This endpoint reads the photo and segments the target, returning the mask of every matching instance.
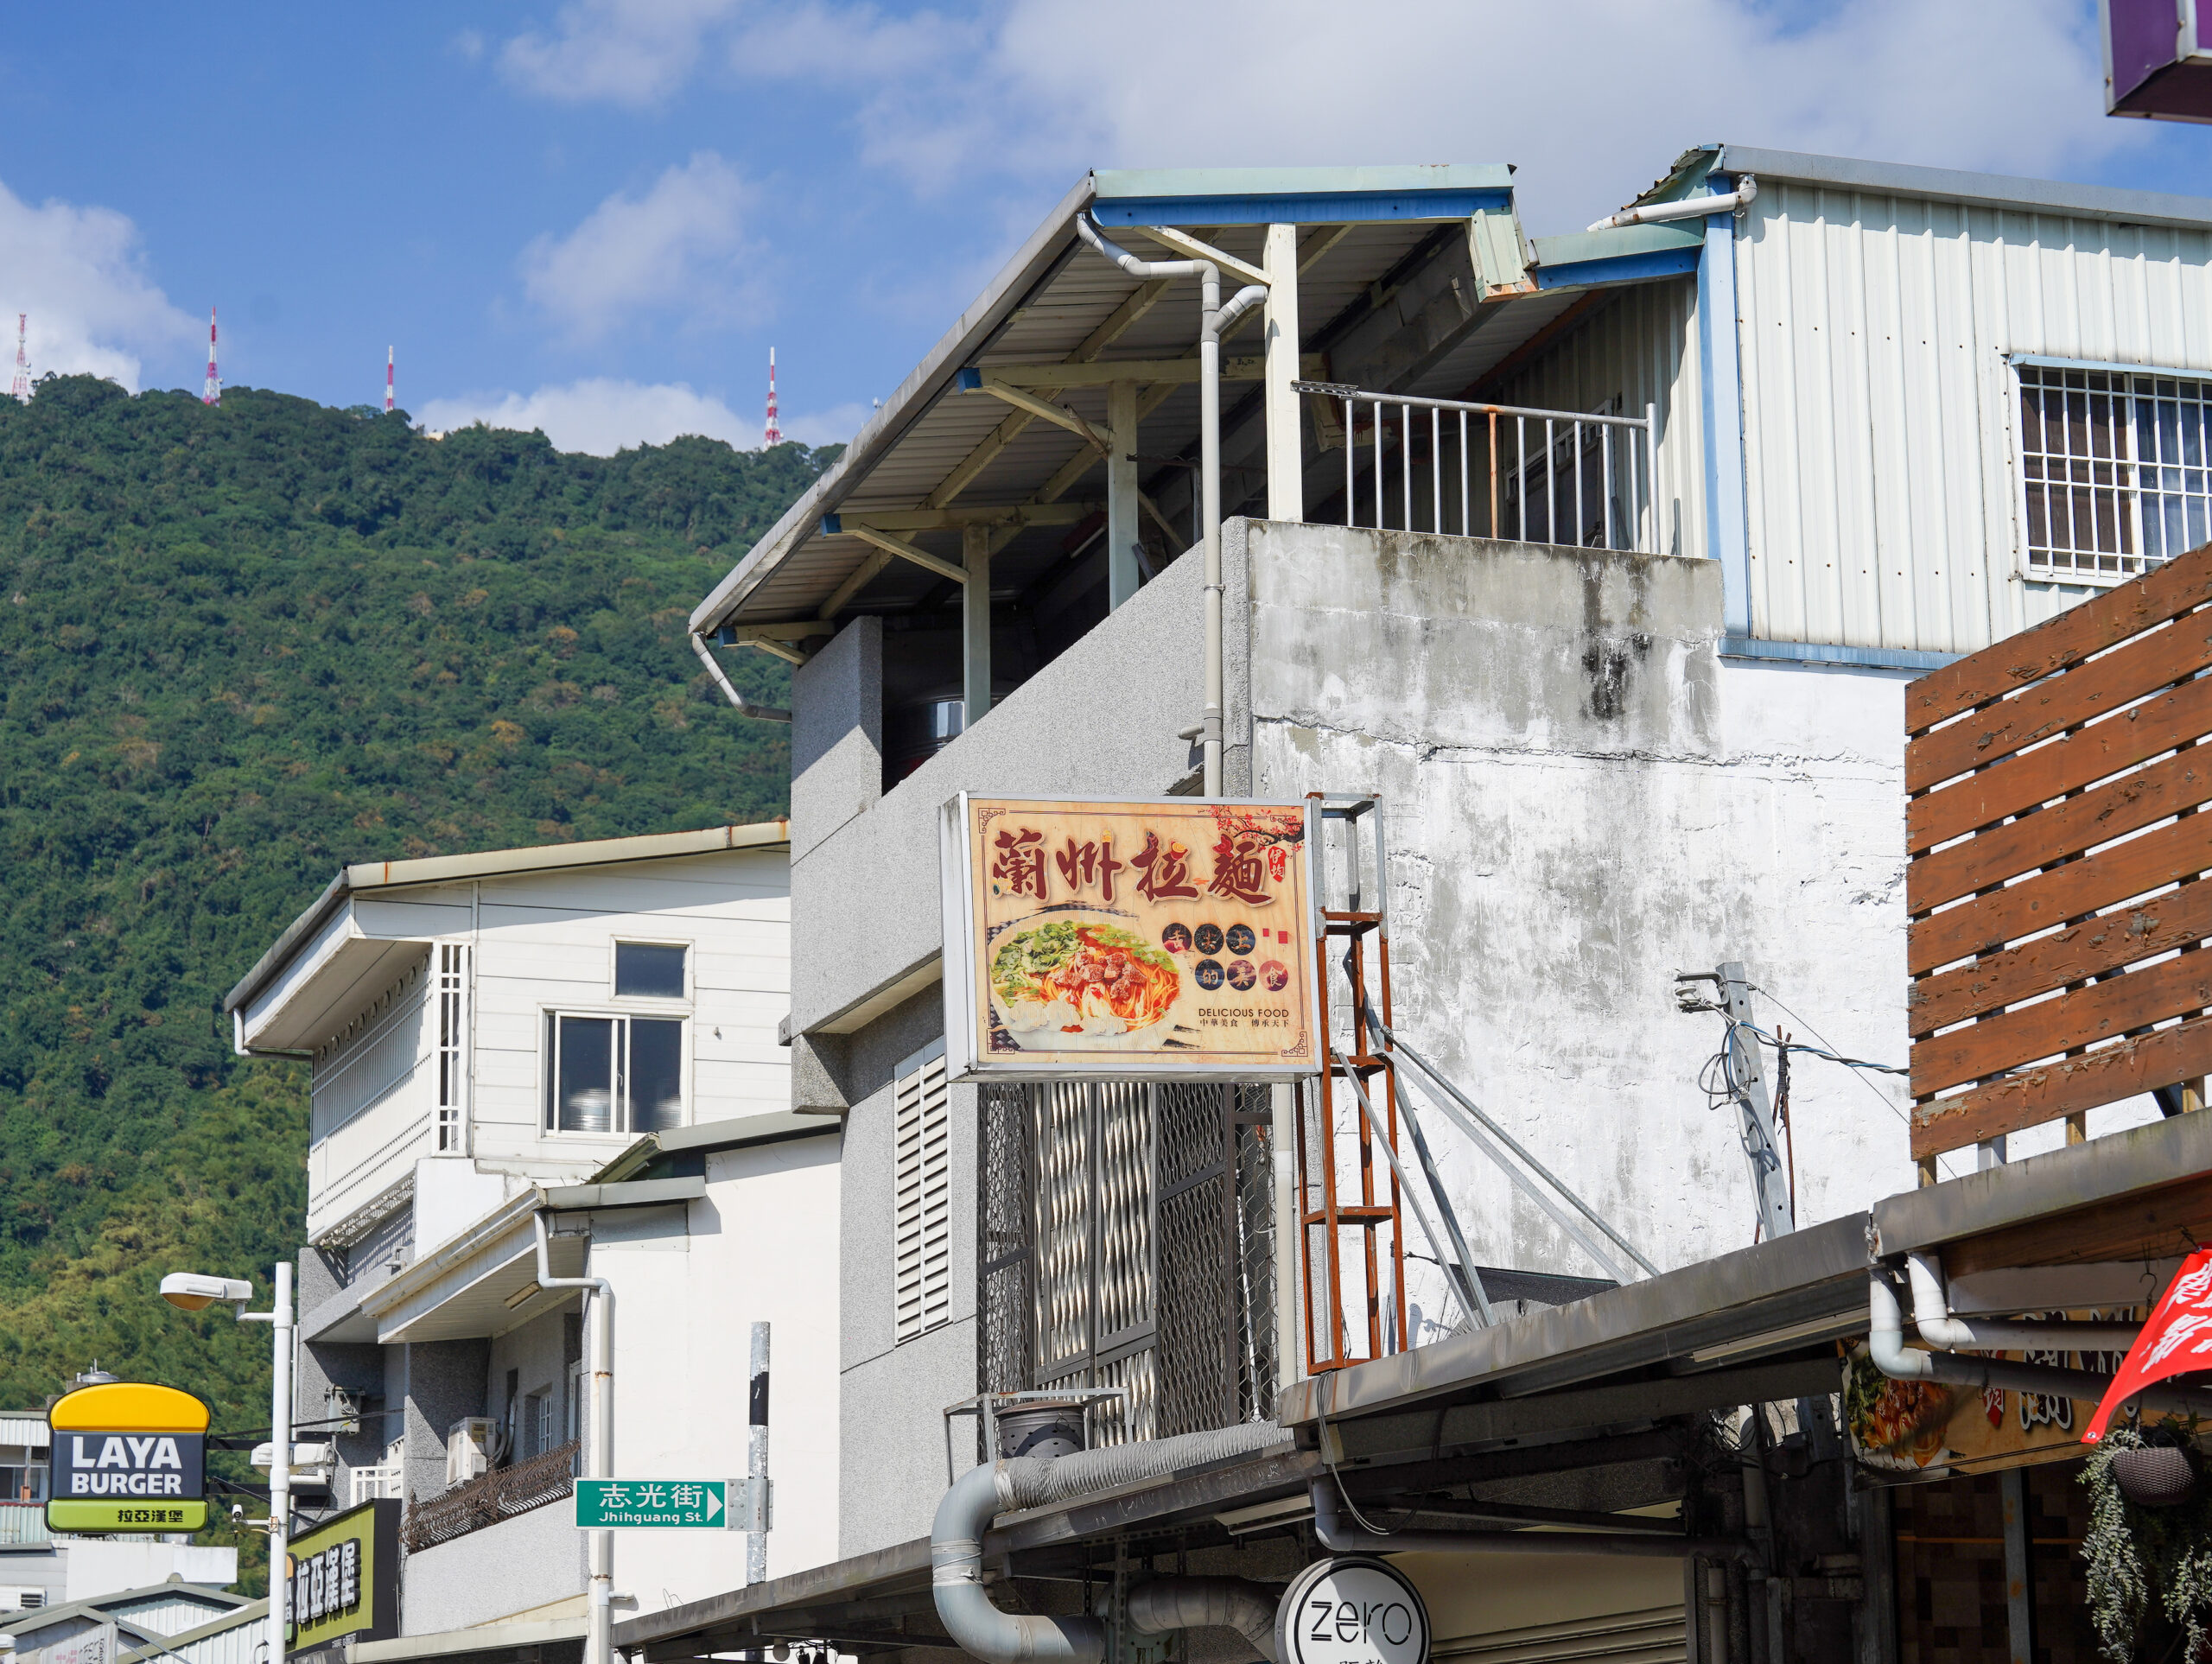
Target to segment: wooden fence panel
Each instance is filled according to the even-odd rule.
[[[2212,545],[1912,683],[1906,691],[1909,1026],[1912,1038],[1912,1153],[1919,1159],[2164,1087],[2199,1083],[2212,1063],[2212,957],[2197,958],[2212,929],[2212,751],[2196,751],[2212,734]]]

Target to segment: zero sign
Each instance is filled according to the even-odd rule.
[[[1277,1654],[1282,1664],[1427,1664],[1430,1645],[1429,1620],[1420,1595],[1402,1573],[1384,1560],[1364,1557],[1338,1557],[1312,1564],[1291,1581],[1282,1596],[1276,1619]]]

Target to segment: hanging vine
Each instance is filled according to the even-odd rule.
[[[2177,1657],[2193,1661],[2212,1636],[2212,1489],[2201,1483],[2189,1499],[2167,1507],[2144,1507],[2128,1501],[2111,1468],[2116,1456],[2152,1444],[2134,1428],[2113,1427],[2088,1459],[2081,1478],[2091,1496],[2090,1520],[2082,1551],[2087,1566],[2090,1613],[2103,1654],[2115,1664],[2131,1664],[2139,1657],[2146,1629],[2155,1615],[2166,1618],[2183,1634]],[[2202,1480],[2201,1463],[2191,1451],[2188,1458]]]

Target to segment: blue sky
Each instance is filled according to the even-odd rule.
[[[1592,1],[1535,9],[1483,0],[998,0],[926,8],[819,0],[612,0],[439,5],[17,8],[0,50],[0,314],[29,310],[33,369],[95,369],[134,386],[199,385],[208,304],[222,308],[224,378],[346,404],[379,397],[385,345],[397,346],[401,404],[438,425],[486,416],[595,451],[691,430],[757,444],[767,347],[778,347],[786,429],[817,443],[846,436],[1086,167],[1490,160],[1519,163],[1522,216],[1535,232],[1577,227],[1649,181],[1682,147],[1711,139],[2212,194],[2212,130],[2108,120],[2101,113],[2094,6],[2072,0]]]

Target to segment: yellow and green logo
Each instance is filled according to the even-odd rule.
[[[205,1452],[210,1412],[202,1401],[184,1391],[151,1384],[111,1382],[86,1387],[59,1398],[49,1409],[51,1476],[46,1515],[49,1529],[71,1533],[189,1532],[206,1524]]]

